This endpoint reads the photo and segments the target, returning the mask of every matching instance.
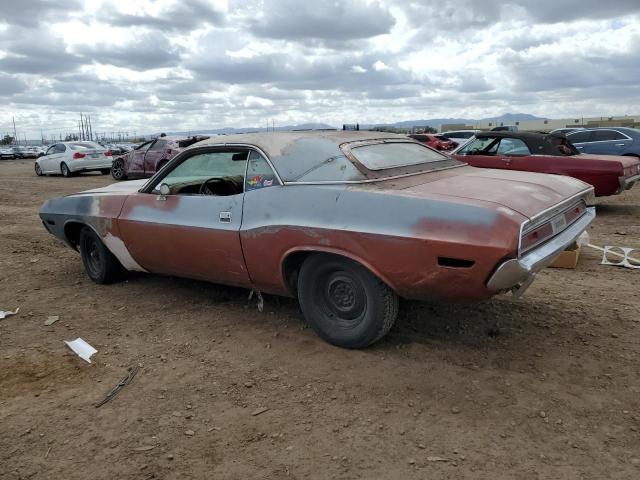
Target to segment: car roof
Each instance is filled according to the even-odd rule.
[[[480,139],[491,138],[506,138],[522,140],[527,146],[532,154],[557,155],[562,155],[558,148],[558,144],[564,140],[566,143],[566,138],[564,134],[525,132],[497,131],[491,131],[489,132],[483,132],[476,134],[476,138]]]
[[[344,155],[340,148],[341,144],[360,141],[384,139],[397,139],[403,141],[416,141],[404,135],[382,132],[368,131],[317,130],[315,131],[269,132],[240,134],[217,136],[197,143],[188,148],[199,148],[204,146],[227,145],[248,145],[256,147],[267,155],[283,180],[292,180],[333,157]]]

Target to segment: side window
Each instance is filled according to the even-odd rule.
[[[584,143],[589,142],[589,138],[592,132],[588,131],[577,131],[579,132],[572,133],[566,136],[566,137],[570,142],[574,144],[577,143]]]
[[[279,185],[279,183],[272,169],[265,159],[256,151],[251,151],[248,162],[245,189],[245,191],[248,191]]]
[[[531,153],[528,147],[522,140],[513,138],[513,139],[505,138],[501,140],[497,150],[497,153],[501,155],[530,155]]]
[[[614,140],[627,139],[624,135],[617,131],[611,130],[594,130],[594,135],[592,141],[610,141]]]
[[[50,155],[56,153],[56,145],[53,145],[49,147],[46,152],[45,155]]]
[[[166,140],[164,140],[158,139],[157,141],[150,146],[149,151],[153,151],[162,150],[164,149],[167,143]]]
[[[228,151],[214,151],[205,153],[196,154],[188,158],[171,170],[155,185],[153,193],[158,193],[161,184],[166,184],[169,188],[170,195],[207,195],[226,196],[239,194],[243,193],[244,175],[246,167],[248,152]]]
[[[58,144],[56,145],[55,146],[55,153],[64,153],[66,150],[66,148],[64,144]]]
[[[495,154],[496,148],[498,144],[495,138],[477,138],[464,146],[458,153],[463,155],[472,154],[479,155],[477,154],[490,155]],[[492,146],[489,148],[487,147]]]

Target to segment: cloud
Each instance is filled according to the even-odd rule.
[[[21,93],[27,89],[27,84],[20,78],[2,73],[0,76],[0,96],[9,96]]]
[[[41,127],[75,124],[77,111],[89,112],[105,130],[167,131],[236,126],[263,126],[269,118],[281,125],[317,121],[337,125],[347,122],[380,123],[431,117],[485,117],[518,110],[543,116],[604,115],[640,112],[640,57],[636,46],[640,43],[640,5],[637,0],[600,1],[456,0],[351,0],[312,2],[285,0],[93,0],[22,0],[5,2],[0,27],[0,120],[15,114],[22,127],[38,133]]]
[[[81,12],[84,6],[80,0],[10,0],[2,3],[0,22],[9,25],[31,28],[35,27],[42,21],[53,18],[58,21],[63,21],[73,12]]]
[[[321,4],[312,2],[300,2],[296,0],[265,0],[262,12],[250,21],[251,31],[255,36],[275,39],[300,40],[319,39],[329,41],[342,41],[358,39],[364,39],[388,33],[395,23],[395,17],[377,1],[366,3],[356,0],[345,0],[333,2],[325,2]]]
[[[93,46],[87,45],[78,47],[76,51],[85,57],[88,61],[136,70],[145,70],[157,68],[176,66],[180,63],[180,58],[183,48],[172,45],[164,34],[157,32],[149,32],[133,38],[129,42],[119,45],[98,44]]]
[[[154,13],[150,13],[143,10],[137,13],[125,13],[110,4],[103,13],[104,21],[112,26],[121,27],[147,27],[154,29],[188,31],[204,24],[220,25],[224,23],[225,17],[225,7],[218,2],[213,2],[206,0],[180,0]]]

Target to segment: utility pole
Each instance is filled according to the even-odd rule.
[[[89,115],[88,119],[89,125],[89,138],[92,142],[93,140],[93,135],[91,122],[91,118]]]
[[[15,119],[16,118],[12,117],[13,124],[14,136],[14,142],[18,141],[17,140],[17,136],[15,124]]]

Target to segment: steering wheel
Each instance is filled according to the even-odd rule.
[[[213,177],[204,181],[201,185],[199,189],[199,194],[202,195],[217,195],[209,186],[210,183],[219,183],[223,180],[217,177]]]

